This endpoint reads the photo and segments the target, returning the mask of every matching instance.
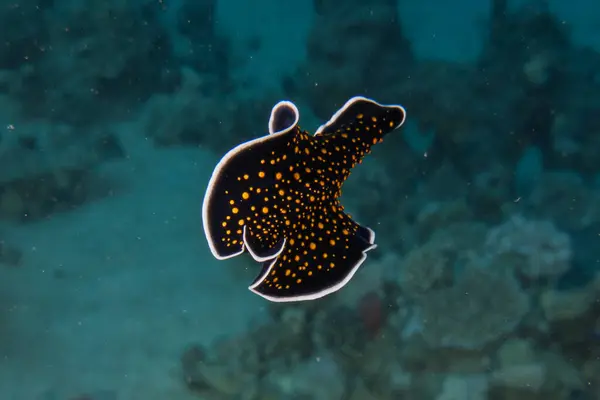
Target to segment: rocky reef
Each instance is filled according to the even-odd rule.
[[[232,78],[236,53],[230,48],[227,34],[216,30],[214,16],[215,0],[181,2],[176,10],[174,24],[168,24],[165,16],[166,6],[154,1],[130,3],[114,0],[103,2],[101,6],[91,7],[78,1],[55,1],[26,0],[0,8],[0,23],[5,29],[0,62],[0,219],[32,221],[65,210],[75,208],[104,195],[98,188],[109,187],[94,171],[100,164],[116,158],[129,157],[132,149],[128,138],[139,131],[156,146],[204,146],[221,152],[241,140],[256,136],[263,131],[270,108],[279,96],[274,93],[246,93],[243,83]]]
[[[270,323],[256,323],[247,334],[225,338],[209,347],[192,345],[182,355],[182,376],[187,385],[203,399],[280,399],[284,398],[337,399],[381,399],[404,398],[440,399],[549,399],[592,398],[600,388],[595,377],[597,372],[600,272],[583,286],[566,290],[557,288],[556,281],[573,269],[572,246],[568,236],[548,221],[529,220],[516,215],[498,226],[484,226],[476,222],[458,222],[439,228],[433,237],[404,256],[388,256],[369,266],[346,289],[317,304],[269,305]]]

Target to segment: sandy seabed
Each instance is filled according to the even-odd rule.
[[[233,269],[252,267],[252,262],[214,260],[204,239],[200,217],[202,196],[211,170],[217,159],[212,155],[197,149],[151,150],[146,154],[104,165],[98,173],[116,186],[115,193],[69,213],[59,214],[41,222],[2,229],[12,243],[24,250],[23,263],[19,268],[0,268],[0,399],[5,400],[67,400],[86,393],[116,393],[118,399],[183,400],[193,398],[184,386],[179,371],[179,359],[184,348],[191,343],[208,343],[219,335],[235,333],[245,329],[250,320],[264,313],[264,301],[251,293]]]

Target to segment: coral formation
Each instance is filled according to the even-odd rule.
[[[9,94],[20,102],[23,115],[54,119],[69,123],[80,123],[87,120],[116,112],[129,106],[142,96],[159,88],[170,57],[169,44],[158,20],[160,8],[154,1],[144,1],[137,5],[111,0],[92,8],[80,2],[68,0],[39,4],[38,0],[27,0],[1,13],[2,25],[8,27],[9,34],[4,37],[7,48],[3,55],[0,68],[11,72],[13,81],[20,83],[11,85],[18,90]],[[117,104],[114,95],[124,84],[129,90],[119,93]],[[106,57],[111,53],[119,56]]]
[[[520,273],[531,279],[559,277],[570,269],[572,255],[570,238],[567,234],[557,230],[551,221],[529,221],[519,216],[514,216],[502,225],[496,227],[489,232],[486,239],[487,252],[491,257],[498,258],[512,266]]]
[[[428,294],[420,303],[422,312],[423,336],[426,342],[432,347],[447,347],[469,349],[478,349],[513,332],[529,309],[529,299],[520,287],[518,281],[508,273],[501,271],[493,271],[485,266],[473,265],[478,263],[474,260],[472,264],[465,266],[453,287],[437,290]]]
[[[116,157],[128,156],[131,149],[123,141],[124,131],[143,130],[143,135],[152,138],[156,145],[203,145],[221,151],[242,139],[252,137],[263,131],[270,107],[277,97],[273,94],[247,95],[231,96],[237,88],[230,75],[233,70],[229,60],[233,55],[226,36],[215,29],[214,1],[199,3],[184,2],[178,7],[175,27],[165,25],[164,9],[159,3],[145,0],[135,4],[112,0],[91,8],[77,1],[40,2],[36,0],[27,0],[0,10],[0,25],[5,27],[4,46],[0,56],[0,146],[0,163],[11,168],[0,168],[0,218],[32,220],[81,205],[98,197],[98,191],[92,187],[99,183],[93,171],[99,165]],[[233,136],[242,132],[247,136]]]
[[[247,140],[256,136],[265,129],[265,121],[276,98],[273,94],[267,93],[262,97],[240,96],[233,98],[226,92],[215,91],[202,75],[192,68],[183,67],[181,71],[181,82],[177,90],[169,94],[159,93],[151,97],[140,114],[140,121],[148,135],[158,146],[201,145],[222,152],[237,144],[241,140]]]

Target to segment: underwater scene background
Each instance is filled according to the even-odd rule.
[[[319,0],[307,1],[255,0],[6,0],[0,3],[0,400],[509,400],[600,400],[600,7],[595,0],[454,0]],[[377,233],[377,245],[352,279],[339,291],[313,301],[276,304],[247,290],[261,268],[248,254],[221,261],[211,255],[202,227],[201,205],[212,171],[225,153],[240,143],[267,135],[271,108],[280,100],[292,100],[300,111],[300,126],[312,134],[350,98],[359,95],[406,108],[407,120],[355,168],[344,187],[342,203],[354,219]]]

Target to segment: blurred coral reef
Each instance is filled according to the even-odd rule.
[[[598,332],[600,320],[600,272],[583,286],[566,290],[557,288],[556,280],[573,269],[570,238],[548,221],[531,220],[515,215],[502,224],[486,227],[476,222],[458,222],[439,229],[431,239],[413,249],[405,257],[389,256],[364,269],[346,291],[363,294],[356,298],[343,291],[320,303],[293,306],[269,305],[272,322],[255,326],[244,336],[225,338],[209,348],[190,347],[182,358],[182,370],[189,387],[206,398],[225,399],[235,398],[268,399],[299,398],[334,399],[381,399],[404,398],[464,399],[468,398],[547,399],[593,398],[598,391]],[[314,384],[325,377],[331,384]],[[375,284],[372,275],[380,276]],[[318,379],[306,371],[318,374]],[[364,308],[367,299],[368,313]]]
[[[0,58],[0,164],[0,218],[32,220],[70,209],[107,194],[98,189],[99,177],[94,175],[94,168],[104,161],[130,155],[126,138],[134,120],[157,146],[188,145],[205,146],[221,152],[241,140],[254,137],[264,130],[265,122],[273,102],[279,97],[276,93],[266,93],[259,98],[245,90],[243,82],[234,82],[230,76],[230,58],[235,58],[224,35],[214,28],[213,10],[217,1],[184,2],[180,5],[176,32],[171,32],[162,21],[163,7],[160,2],[145,1],[133,3],[113,0],[91,7],[77,0],[46,1],[26,0],[3,5],[0,11],[0,24],[3,28],[3,46]],[[171,45],[173,35],[190,45],[181,50]]]
[[[582,64],[598,63],[598,54],[574,47],[559,21],[543,6],[509,11],[504,1],[494,1],[487,42],[480,60],[474,66],[414,59],[399,22],[388,16],[396,13],[395,2],[383,0],[367,4],[354,1],[341,8],[329,1],[315,1],[317,16],[309,42],[307,63],[282,83],[289,94],[308,100],[317,116],[325,119],[358,87],[368,87],[370,96],[384,101],[402,99],[410,113],[414,141],[433,132],[432,139],[411,144],[411,136],[394,137],[355,173],[343,195],[349,209],[354,210],[360,221],[377,229],[384,256],[375,255],[346,288],[318,304],[270,305],[271,322],[255,326],[245,335],[223,339],[223,345],[186,351],[182,370],[189,387],[205,398],[292,399],[596,399],[600,389],[600,276],[598,244],[598,157],[589,157],[587,151],[600,128],[590,110],[599,115],[600,81],[594,80],[595,95],[584,83]],[[566,100],[581,88],[587,100]],[[240,351],[248,352],[246,366],[240,366]],[[227,393],[221,387],[245,389]],[[318,371],[318,378],[306,371]]]
[[[574,45],[562,22],[542,5],[510,10],[504,0],[494,0],[485,34],[484,51],[473,65],[416,58],[403,32],[396,1],[313,0],[316,16],[307,41],[307,60],[281,82],[281,91],[253,92],[232,73],[242,65],[226,34],[215,27],[216,0],[182,0],[174,32],[166,28],[161,16],[163,2],[105,0],[93,6],[77,0],[25,0],[0,6],[3,32],[0,73],[0,220],[29,222],[72,209],[111,193],[110,185],[96,174],[96,167],[107,160],[131,156],[125,139],[134,120],[152,146],[200,146],[221,154],[241,141],[264,134],[271,105],[284,95],[305,102],[315,116],[326,121],[347,98],[362,93],[385,103],[401,102],[408,110],[407,134],[392,135],[348,180],[343,201],[358,221],[376,230],[379,248],[344,289],[318,302],[297,304],[267,304],[268,318],[249,327],[248,332],[206,345],[191,343],[181,356],[181,382],[202,400],[316,400],[455,399],[592,400],[600,398],[600,174],[600,53]],[[0,265],[19,266],[22,254],[0,232]],[[174,37],[183,38],[185,45],[173,46]]]

